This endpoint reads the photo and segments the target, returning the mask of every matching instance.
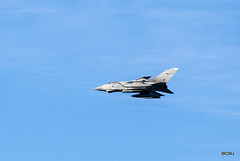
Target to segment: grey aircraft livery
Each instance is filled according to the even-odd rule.
[[[166,93],[173,94],[173,92],[168,89],[166,85],[173,76],[178,70],[180,68],[170,68],[172,69],[165,70],[165,71],[154,78],[152,79],[148,79],[152,76],[144,76],[135,80],[129,81],[117,81],[108,83],[95,88],[95,90],[104,91],[108,92],[109,93],[115,92],[130,93],[139,93],[137,94],[132,95],[132,97],[143,98],[151,98],[149,99],[155,98],[159,98],[164,95],[161,94],[155,91],[165,92]]]

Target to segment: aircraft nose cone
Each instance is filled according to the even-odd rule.
[[[102,90],[101,86],[100,86],[93,89],[101,91]]]
[[[176,71],[178,71],[180,69],[178,68],[172,68]]]

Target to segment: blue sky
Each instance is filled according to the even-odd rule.
[[[200,161],[204,160],[219,161],[239,160],[240,154],[240,63],[240,0],[217,0],[196,2],[192,0],[175,1],[139,0],[128,1],[124,0],[93,0],[71,1],[55,0],[51,1],[39,0],[35,1],[25,0],[1,0],[0,5],[0,85],[0,160],[8,161],[17,160],[51,161],[80,160],[100,161],[113,160],[132,160],[173,161],[177,160],[192,161]],[[169,88],[176,93],[156,100],[130,98],[130,94],[114,93],[110,94],[92,90],[95,87],[112,81],[123,80],[132,80],[145,75],[155,76],[172,66],[181,68],[169,83]],[[235,151],[235,156],[222,156],[221,151]]]

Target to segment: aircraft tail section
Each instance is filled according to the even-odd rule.
[[[179,69],[180,68],[173,68],[166,70],[162,73],[151,80],[155,81],[159,83],[168,83],[169,81],[173,76]]]

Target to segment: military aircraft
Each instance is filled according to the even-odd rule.
[[[165,92],[166,93],[173,94],[173,92],[168,89],[166,85],[173,76],[178,70],[180,68],[170,68],[172,69],[165,70],[165,71],[154,78],[152,79],[148,79],[152,76],[144,76],[135,80],[129,81],[117,81],[108,83],[95,88],[95,90],[104,91],[108,92],[109,93],[115,92],[130,93],[140,93],[132,95],[132,97],[141,98],[148,98],[150,99],[155,98],[159,98],[164,95],[161,94],[155,91]]]

